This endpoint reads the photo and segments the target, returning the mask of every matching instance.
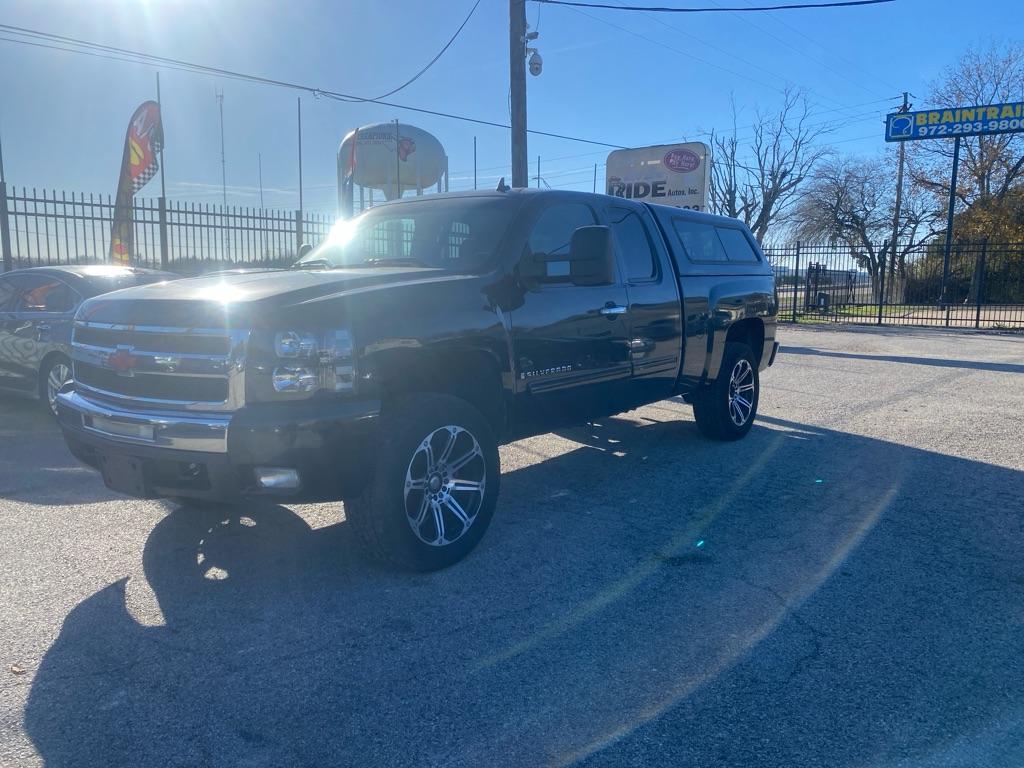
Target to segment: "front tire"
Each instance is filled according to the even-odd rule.
[[[728,342],[725,348],[718,377],[695,396],[693,404],[695,419],[699,430],[708,438],[726,441],[738,440],[749,432],[756,416],[759,398],[759,377],[757,360],[748,344],[737,342]]]
[[[56,417],[56,395],[66,382],[71,379],[71,362],[65,355],[55,355],[49,359],[40,371],[39,388],[39,396],[47,405],[52,415]]]
[[[489,424],[479,411],[461,399],[441,394],[420,394],[401,397],[386,406],[381,418],[380,436],[373,478],[359,497],[345,500],[346,515],[367,554],[419,572],[445,568],[464,558],[482,538],[493,516],[500,482],[500,463],[496,439]]]

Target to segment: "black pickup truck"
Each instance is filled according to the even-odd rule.
[[[747,229],[737,220],[599,195],[560,191],[508,190],[418,197],[382,205],[336,226],[327,240],[290,269],[242,271],[138,287],[88,300],[75,315],[72,352],[74,382],[58,394],[58,415],[68,446],[79,459],[100,471],[108,487],[129,495],[219,503],[266,496],[288,502],[345,500],[345,514],[370,552],[414,569],[437,569],[463,558],[483,536],[494,512],[500,481],[499,444],[679,395],[693,404],[697,426],[709,437],[731,441],[747,434],[758,408],[759,372],[772,364],[776,351],[777,299],[771,267]]]

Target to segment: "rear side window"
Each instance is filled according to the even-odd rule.
[[[672,223],[678,237],[689,260],[693,262],[728,262],[728,257],[714,226],[706,223],[685,220],[681,218],[673,218]]]
[[[726,227],[716,227],[720,239],[725,249],[729,261],[741,263],[757,263],[759,260],[749,241],[743,232],[737,229]]]

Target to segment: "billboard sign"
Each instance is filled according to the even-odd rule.
[[[633,149],[615,150],[609,154],[606,166],[606,191],[608,195],[702,211],[707,209],[709,149],[701,141],[670,145],[662,145]]]
[[[933,110],[912,111],[887,115],[885,141],[892,142],[925,139],[1001,134],[1024,131],[1024,102],[1005,103]]]

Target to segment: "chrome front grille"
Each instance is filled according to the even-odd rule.
[[[76,321],[72,341],[73,373],[77,389],[87,394],[125,405],[135,404],[148,410],[231,411],[244,405],[244,355],[248,332],[217,329],[178,328]]]

